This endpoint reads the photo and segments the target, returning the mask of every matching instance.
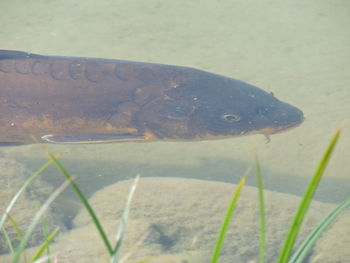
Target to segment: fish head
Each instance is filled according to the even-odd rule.
[[[178,83],[168,90],[145,111],[149,113],[150,107],[152,112],[146,121],[148,126],[151,130],[156,126],[154,130],[158,138],[172,139],[195,139],[202,140],[241,136],[251,134],[261,134],[268,135],[284,131],[300,124],[304,119],[302,111],[295,107],[287,103],[278,100],[273,94],[241,81],[205,72],[206,73],[199,77]]]

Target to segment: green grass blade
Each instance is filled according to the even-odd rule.
[[[42,217],[41,220],[42,233],[43,233],[46,240],[49,236],[48,231],[48,225],[46,221],[46,218],[44,217]],[[45,263],[51,263],[50,248],[51,247],[47,246],[45,247],[46,251],[48,257],[47,258],[47,262]]]
[[[10,238],[6,230],[5,229],[4,227],[2,230],[2,231],[7,244],[11,254],[14,254],[14,250],[11,239]]]
[[[100,223],[93,209],[90,205],[82,192],[78,186],[72,179],[72,178],[65,169],[59,161],[49,152],[48,151],[48,155],[50,159],[54,162],[58,169],[67,180],[70,181],[71,186],[77,195],[80,199],[85,208],[91,217],[98,231],[100,236],[102,239],[104,244],[107,249],[109,254],[112,256],[114,251],[101,224]]]
[[[0,221],[0,230],[2,229],[6,220],[8,214],[9,214],[16,202],[20,196],[31,182],[42,172],[48,167],[52,164],[52,161],[50,160],[47,162],[42,166],[28,178],[10,202],[10,203],[6,209]]]
[[[44,251],[46,250],[49,245],[58,233],[60,229],[58,226],[46,239],[42,245],[39,248],[36,253],[33,257],[31,261],[33,262],[39,259]]]
[[[122,242],[125,231],[129,213],[132,199],[136,189],[139,179],[139,175],[137,175],[132,186],[131,187],[127,200],[120,222],[116,236],[116,242],[113,255],[111,258],[111,263],[117,263]]]
[[[148,263],[154,260],[155,259],[157,258],[155,256],[151,256],[151,257],[146,258],[136,262],[137,263]]]
[[[17,248],[12,260],[12,263],[16,263],[18,262],[21,255],[25,249],[26,245],[36,226],[40,220],[40,219],[46,210],[49,206],[65,188],[69,185],[69,181],[65,181],[62,185],[53,192],[41,207],[34,217],[19,245]]]
[[[17,223],[12,216],[8,214],[7,216],[9,221],[15,230],[17,234],[18,240],[21,241],[23,237],[23,236],[19,227]]]
[[[350,199],[349,199],[343,202],[337,207],[328,215],[324,218],[321,222],[304,241],[288,262],[291,263],[302,263],[305,258],[310,251],[316,241],[319,237],[325,230],[335,219],[342,211],[350,205]]]
[[[15,230],[16,231],[17,237],[20,243],[21,240],[22,242],[23,237],[22,233],[17,223],[14,218],[10,215],[8,213],[7,217],[9,221]],[[28,262],[27,256],[24,250],[23,257],[24,262]]]
[[[311,181],[308,186],[306,191],[300,203],[299,207],[291,225],[283,245],[278,258],[277,263],[285,263],[287,262],[292,250],[297,236],[303,220],[307,210],[308,210],[311,200],[316,190],[330,158],[336,144],[339,138],[341,131],[342,130],[338,129],[333,136],[315,172]]]
[[[216,242],[210,263],[215,263],[218,261],[220,254],[221,249],[223,244],[226,232],[232,216],[241,191],[246,180],[245,176],[243,177],[242,177],[237,188],[234,193],[233,197],[225,215],[218,238]]]
[[[263,188],[263,182],[260,165],[257,154],[255,159],[256,167],[256,175],[258,188],[259,204],[259,211],[260,231],[260,238],[259,259],[259,263],[264,263],[265,253],[265,245],[266,225],[266,224],[265,202]]]

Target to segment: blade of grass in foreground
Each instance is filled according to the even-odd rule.
[[[49,245],[52,240],[51,240],[48,242],[47,242],[50,238],[50,234],[48,232],[48,223],[45,217],[42,217],[41,220],[40,224],[41,226],[41,230],[44,236],[45,240],[43,244],[40,246],[44,246],[46,250],[46,252],[48,259],[46,263],[51,263],[51,254],[50,247]],[[37,253],[43,253],[38,251],[37,251]],[[51,239],[52,239],[55,237],[53,236]],[[45,243],[47,243],[46,247],[45,244]],[[57,234],[56,232],[55,236]],[[41,258],[43,258],[42,256]]]
[[[22,233],[16,221],[12,216],[8,214],[7,216],[9,221],[14,229],[15,229],[17,237],[20,243],[22,241],[23,237]],[[24,262],[28,262],[27,256],[25,250],[23,253],[23,258]],[[11,246],[12,246],[10,242],[8,245]]]
[[[70,183],[73,189],[80,199],[85,208],[91,217],[98,231],[100,236],[102,239],[104,244],[107,249],[109,254],[112,256],[114,251],[101,224],[100,223],[93,209],[90,205],[82,192],[78,186],[72,179],[72,178],[65,169],[59,161],[49,152],[47,152],[48,155],[50,159],[54,162],[58,169],[62,174]]]
[[[21,240],[23,237],[22,233],[17,223],[14,218],[10,215],[8,213],[8,219],[11,224],[15,230],[19,241],[21,241]]]
[[[235,208],[239,196],[244,184],[245,184],[246,178],[247,177],[243,176],[240,181],[238,186],[234,193],[233,197],[225,215],[218,238],[216,242],[210,263],[215,263],[217,262],[220,255],[220,253],[224,240],[226,232]]]
[[[6,209],[0,221],[0,230],[2,229],[5,222],[8,214],[10,214],[10,212],[18,199],[20,196],[32,181],[42,172],[48,167],[52,164],[52,161],[50,160],[47,162],[42,166],[34,173],[28,178],[16,194],[12,199],[10,203]]]
[[[117,263],[122,242],[125,231],[129,213],[132,199],[138,183],[140,177],[141,176],[137,175],[132,186],[130,190],[124,210],[121,218],[116,236],[116,242],[113,255],[111,258],[111,263]]]
[[[26,232],[17,248],[12,260],[12,263],[17,263],[19,260],[21,255],[25,249],[26,245],[36,226],[40,220],[40,219],[46,210],[49,206],[65,188],[69,185],[69,181],[65,181],[62,185],[53,192],[41,207],[34,217]]]
[[[8,233],[6,229],[4,229],[6,228],[2,229],[3,235],[5,239],[6,243],[7,244],[11,254],[14,254],[14,249],[12,244],[12,240],[10,238]]]
[[[344,201],[337,207],[328,215],[321,222],[304,241],[288,262],[291,263],[302,263],[305,258],[310,251],[318,237],[322,234],[329,224],[333,222],[338,215],[346,208],[350,205],[350,199],[348,199]]]
[[[341,129],[338,129],[333,136],[330,143],[327,148],[315,172],[311,181],[308,186],[306,191],[300,203],[299,207],[291,225],[283,245],[278,258],[277,263],[285,263],[287,262],[292,250],[297,236],[303,220],[307,210],[308,210],[310,203],[321,179],[332,153],[341,133]]]
[[[34,262],[40,258],[42,254],[48,247],[51,242],[58,233],[59,231],[59,227],[57,227],[46,239],[42,245],[40,247],[36,253],[33,257],[31,261],[32,262]]]
[[[265,203],[263,189],[263,182],[260,165],[257,154],[255,159],[256,171],[256,175],[258,188],[259,200],[259,206],[260,236],[259,260],[259,263],[264,263],[265,253],[265,244],[266,224],[265,207]]]

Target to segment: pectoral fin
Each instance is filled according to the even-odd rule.
[[[108,143],[120,142],[139,141],[146,141],[151,139],[145,134],[138,134],[125,133],[121,134],[97,134],[63,135],[56,135],[50,134],[40,137],[47,142],[59,144],[59,143],[66,144],[75,144]]]

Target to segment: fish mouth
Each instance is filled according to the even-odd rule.
[[[270,135],[285,132],[293,129],[301,125],[305,119],[304,116],[302,119],[296,122],[291,123],[283,126],[273,126],[266,128],[262,130],[261,131],[262,134],[267,136]]]
[[[295,128],[302,124],[305,118],[303,112],[297,108],[291,105],[286,103],[282,103],[281,106],[282,110],[274,119],[273,117],[272,125],[265,128],[260,132],[263,134],[267,136],[273,134],[285,132]]]

